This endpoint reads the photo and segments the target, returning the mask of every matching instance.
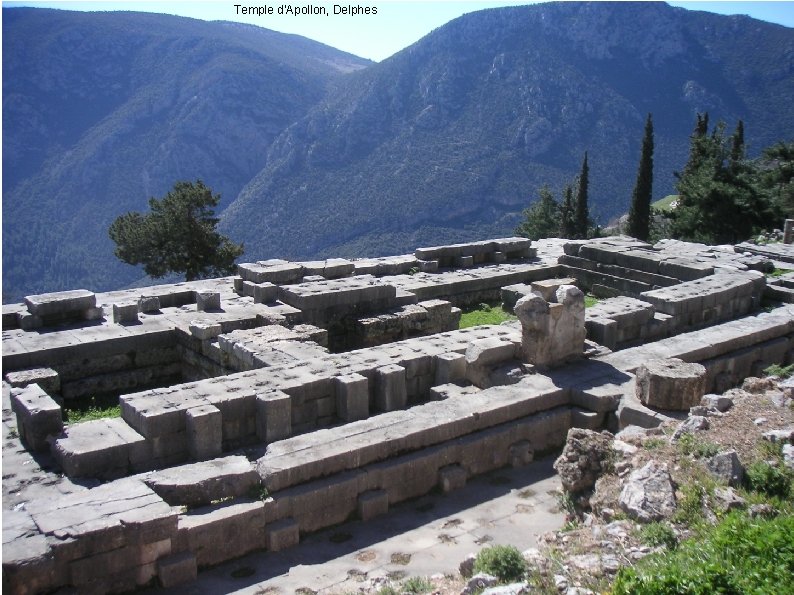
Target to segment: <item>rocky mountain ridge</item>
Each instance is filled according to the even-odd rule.
[[[76,13],[31,9],[4,9],[4,302],[26,294],[84,286],[95,291],[129,285],[142,273],[116,260],[106,231],[112,219],[129,210],[145,210],[148,196],[162,196],[178,179],[201,179],[223,196],[221,229],[246,247],[245,259],[392,255],[417,245],[432,245],[508,234],[544,182],[558,190],[576,174],[584,151],[590,151],[592,207],[602,222],[626,210],[634,177],[645,114],[653,111],[656,134],[655,196],[672,192],[674,170],[682,168],[695,112],[709,111],[713,121],[744,119],[751,152],[794,134],[794,115],[788,106],[794,93],[794,31],[744,17],[728,17],[676,9],[660,3],[553,3],[486,10],[460,17],[383,62],[373,64],[306,39],[245,25],[136,13]]]

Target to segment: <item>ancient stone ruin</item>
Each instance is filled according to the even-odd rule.
[[[39,593],[72,586],[82,592],[120,592],[155,583],[170,587],[193,580],[200,569],[258,550],[278,551],[296,544],[305,534],[355,518],[367,520],[387,512],[393,504],[431,492],[463,489],[469,477],[508,465],[519,466],[563,446],[569,429],[617,429],[631,424],[651,427],[698,404],[705,393],[721,392],[774,363],[790,363],[794,339],[794,281],[785,275],[768,284],[764,271],[794,266],[794,251],[785,245],[763,254],[668,241],[652,246],[626,237],[586,241],[543,241],[532,247],[528,239],[512,238],[420,249],[409,255],[374,259],[307,262],[268,261],[241,264],[235,277],[96,294],[83,290],[27,297],[22,304],[3,305],[3,590],[9,593]],[[462,308],[482,303],[501,304],[518,317],[510,323],[457,330]],[[63,409],[89,398],[118,398],[121,416],[64,424]],[[605,299],[585,310],[585,291]]]

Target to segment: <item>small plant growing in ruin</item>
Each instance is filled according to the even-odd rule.
[[[427,578],[421,577],[411,577],[403,583],[402,588],[403,593],[417,594],[417,595],[429,592],[433,590],[433,585]]]
[[[514,546],[496,545],[480,550],[474,562],[474,573],[486,573],[495,576],[502,582],[513,582],[521,580],[524,576],[527,570],[526,562],[518,549]]]

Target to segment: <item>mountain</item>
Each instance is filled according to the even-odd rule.
[[[106,231],[115,217],[129,210],[145,210],[149,196],[162,196],[178,180],[200,178],[222,196],[225,207],[264,165],[268,146],[287,126],[304,116],[337,78],[371,63],[308,39],[238,23],[210,22],[171,16],[129,12],[90,13],[24,8],[3,8],[3,299],[38,292],[82,286],[97,290],[123,286],[142,276],[141,272],[116,260]]]
[[[706,111],[732,126],[742,117],[752,151],[794,134],[794,30],[743,17],[728,17],[674,8],[662,3],[565,3],[490,9],[458,18],[387,60],[349,76],[336,91],[278,137],[268,151],[267,164],[223,214],[223,229],[247,243],[247,258],[368,255],[399,252],[412,246],[510,233],[521,212],[545,182],[557,191],[577,174],[584,152],[589,151],[591,204],[603,222],[627,209],[636,173],[645,115],[653,112],[656,140],[654,193],[661,197],[673,191],[673,172],[683,166],[696,113]]]
[[[382,255],[433,244],[511,233],[521,211],[547,182],[556,192],[577,174],[584,151],[589,151],[591,207],[603,222],[627,209],[638,161],[645,115],[653,112],[656,145],[654,196],[672,193],[675,171],[684,165],[696,112],[709,111],[712,122],[743,119],[751,153],[794,134],[794,30],[756,20],[688,11],[659,3],[565,2],[491,9],[462,16],[381,63],[373,64],[306,39],[244,25],[138,13],[83,13],[21,8],[3,9],[3,300],[41,291],[84,287],[98,291],[131,284],[141,271],[117,262],[105,230],[121,212],[145,209],[148,196],[162,196],[176,180],[200,178],[223,196],[221,230],[247,247],[244,259]]]

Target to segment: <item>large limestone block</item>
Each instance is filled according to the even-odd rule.
[[[25,297],[24,301],[30,313],[36,316],[46,317],[56,315],[79,314],[96,306],[96,298],[94,293],[87,290],[73,290],[68,291],[34,295]]]
[[[256,429],[257,437],[264,442],[269,443],[289,437],[292,432],[292,402],[290,396],[280,391],[275,390],[265,393],[256,395]]]
[[[695,363],[688,363],[676,358],[650,360],[640,365],[636,373],[636,397],[646,406],[669,410],[686,411],[699,404],[705,393],[706,383],[706,370],[702,365]]]
[[[188,443],[188,452],[192,458],[199,461],[209,459],[220,455],[222,451],[222,437],[223,423],[221,411],[213,405],[208,404],[188,409],[186,413],[186,431]]]
[[[11,395],[12,410],[16,411],[18,432],[31,449],[36,451],[47,450],[48,446],[48,438],[59,435],[63,428],[61,407],[37,384],[31,384],[22,388],[13,389]]]
[[[375,403],[378,410],[386,412],[404,408],[407,404],[407,395],[406,372],[404,367],[394,364],[376,368],[375,375]]]
[[[213,501],[228,498],[233,498],[249,494],[259,486],[260,480],[252,464],[243,456],[228,456],[198,463],[183,465],[151,473],[144,478],[144,482],[167,503],[174,506],[186,506],[195,507],[209,504]]]
[[[369,415],[369,385],[367,377],[354,373],[335,378],[336,392],[336,413],[338,418],[343,421],[348,422],[362,419],[366,419]]]

